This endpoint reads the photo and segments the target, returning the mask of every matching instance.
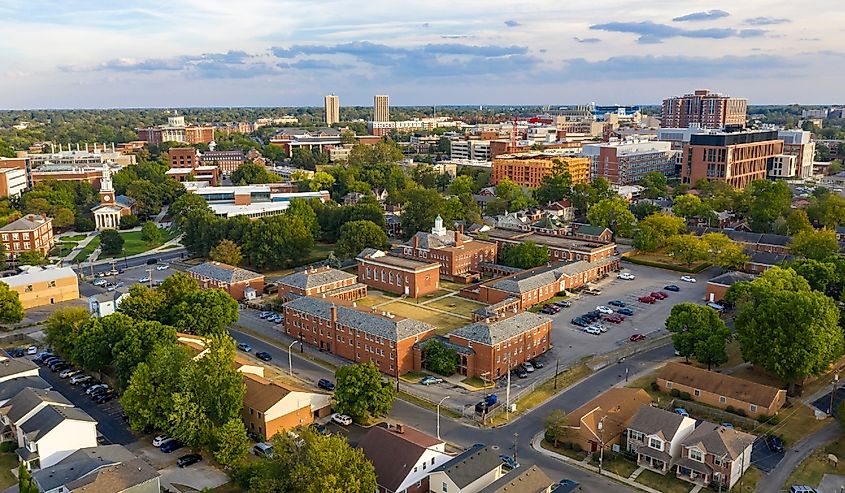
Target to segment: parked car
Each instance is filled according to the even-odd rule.
[[[352,424],[352,418],[346,414],[335,413],[331,415],[331,420],[336,423],[344,426],[348,426]]]
[[[254,354],[259,359],[263,361],[270,361],[272,360],[272,356],[267,352],[263,351],[260,351]]]
[[[92,284],[95,286],[103,286],[108,283],[107,282],[105,279],[101,278],[98,278],[94,280],[93,279]]]
[[[573,304],[569,301],[563,300],[553,303],[557,306],[561,308],[570,308]]]
[[[608,305],[619,307],[624,307],[626,306],[625,302],[624,302],[620,300],[612,300],[608,302]]]
[[[605,316],[603,320],[611,323],[618,324],[624,321],[624,317],[622,317],[616,314]]]
[[[595,335],[599,335],[602,333],[601,330],[596,327],[591,325],[592,326],[584,327],[583,330],[584,332],[590,334]]]
[[[584,327],[588,326],[590,322],[582,317],[576,317],[571,320],[571,323],[577,326]]]
[[[575,491],[581,484],[576,481],[568,479],[563,479],[553,488],[552,493],[571,493]]]
[[[238,349],[245,352],[250,352],[252,351],[252,347],[248,343],[240,342],[241,343],[237,343],[237,349]]]
[[[613,314],[614,313],[613,309],[603,305],[599,305],[596,309],[599,313],[607,315]]]
[[[150,279],[148,276],[144,276],[138,280],[138,283],[142,284],[151,282],[150,281]]]
[[[171,439],[164,442],[159,448],[161,452],[166,453],[170,453],[183,447],[183,444],[179,441],[175,439]]]
[[[152,444],[155,447],[159,447],[165,442],[171,439],[172,438],[167,435],[158,435],[153,439]]]
[[[329,380],[327,379],[320,379],[317,384],[318,388],[329,391],[334,391],[335,389],[335,384]]]
[[[724,306],[721,305],[717,303],[711,302],[707,302],[706,305],[707,306],[716,310],[720,312],[724,310]]]
[[[259,313],[259,318],[264,319],[265,319],[273,315],[273,312],[267,311],[263,311]]]
[[[36,355],[38,351],[38,350],[37,346],[29,346],[26,350],[26,354],[29,355]]]
[[[677,285],[671,284],[664,287],[664,289],[668,291],[676,292],[680,291],[680,289]]]
[[[510,469],[515,469],[519,467],[519,463],[512,457],[504,454],[499,456],[505,466]]]
[[[441,378],[429,375],[429,376],[424,377],[420,380],[420,384],[425,385],[429,385],[442,383],[444,381]]]
[[[201,455],[197,454],[188,454],[183,456],[182,456],[177,459],[176,464],[179,468],[183,468],[192,465],[201,461],[202,459]]]
[[[534,365],[529,361],[527,361],[522,364],[523,368],[529,373],[531,373],[535,371]]]
[[[593,296],[598,296],[602,294],[602,293],[601,289],[595,288],[588,288],[583,291],[586,293]]]
[[[112,391],[111,389],[107,388],[100,388],[95,391],[90,394],[89,393],[89,398],[92,400],[96,401],[98,399],[102,396],[107,394]]]
[[[69,368],[59,373],[59,377],[64,379],[65,378],[69,378],[81,373],[81,370],[76,369],[72,368]]]
[[[253,448],[253,452],[256,456],[266,458],[274,458],[274,451],[273,446],[267,443],[262,442],[256,444]]]
[[[330,435],[330,432],[327,427],[321,424],[317,423],[313,423],[309,426],[319,434],[322,435]]]
[[[521,365],[513,370],[513,372],[517,377],[521,379],[528,378],[528,373]]]
[[[648,295],[657,300],[662,300],[668,297],[669,296],[665,293],[661,292],[652,292]]]
[[[654,304],[656,300],[653,297],[649,296],[643,296],[638,298],[638,301],[643,303],[650,304]]]
[[[72,385],[76,385],[87,381],[92,379],[92,377],[88,375],[82,374],[81,373],[71,377],[70,382]]]
[[[646,339],[646,336],[642,334],[638,333],[634,333],[629,337],[629,341],[634,342],[636,342],[641,341]]]
[[[495,405],[498,401],[498,399],[497,394],[487,394],[484,398],[484,402],[485,402],[487,406],[491,406]]]
[[[789,490],[789,493],[820,493],[818,490],[810,486],[802,485],[792,485]]]
[[[584,316],[584,318],[586,318],[590,320],[595,320],[600,318],[602,313],[596,310],[592,310],[594,311],[587,312]]]
[[[619,279],[626,280],[634,280],[635,278],[636,277],[632,274],[627,272],[623,272],[619,274],[618,274],[617,278]]]
[[[685,275],[680,277],[680,280],[686,282],[691,283],[695,283],[697,282],[695,278],[687,275]]]
[[[556,306],[553,304],[546,304],[542,307],[545,309],[551,310],[552,312],[556,313],[560,312],[560,308]]]
[[[539,309],[539,313],[545,314],[548,315],[553,315],[557,313],[549,308],[544,308],[546,307]]]
[[[169,266],[166,264],[161,264],[156,267],[156,270],[160,271],[167,270]]]
[[[618,315],[619,314],[628,316],[632,316],[635,312],[630,308],[625,307],[627,308],[621,308],[616,311]]]
[[[784,453],[784,445],[782,439],[776,435],[770,434],[765,435],[765,442],[768,449],[773,452],[778,453]]]
[[[105,403],[110,401],[116,397],[116,393],[112,390],[108,390],[102,393],[98,394],[95,399],[94,399],[96,403],[101,404]]]
[[[71,368],[70,364],[65,362],[63,363],[55,364],[52,366],[50,368],[52,372],[61,372],[70,368]]]
[[[727,429],[734,429],[734,425],[730,422],[723,422],[722,421],[721,426]]]
[[[674,411],[677,414],[684,417],[689,417],[689,413],[683,408],[678,407],[680,408],[675,408]]]
[[[87,388],[86,391],[86,395],[90,395],[99,390],[99,389],[103,389],[108,388],[108,385],[100,383],[99,384],[93,385]]]
[[[537,358],[530,360],[530,363],[535,367],[533,368],[539,369],[544,367],[544,364],[542,360],[538,358]]]
[[[589,326],[592,328],[597,329],[602,333],[608,332],[607,331],[607,327],[600,323],[596,323]]]
[[[79,383],[79,387],[87,391],[90,387],[101,384],[100,383],[100,382],[94,378],[90,378]]]

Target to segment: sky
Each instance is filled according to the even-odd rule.
[[[391,105],[557,105],[596,102],[602,104],[658,104],[662,98],[703,88],[748,99],[750,104],[818,104],[844,102],[841,80],[845,80],[845,13],[840,0],[713,0],[534,0],[526,3],[509,0],[120,0],[1,0],[0,11],[0,109],[223,106],[321,106],[324,94],[338,94],[341,105],[371,105],[373,94],[389,94]]]

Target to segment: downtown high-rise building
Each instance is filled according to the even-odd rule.
[[[389,107],[389,95],[374,95],[373,112],[373,122],[390,122]]]
[[[677,128],[698,127],[708,129],[719,129],[728,126],[735,126],[744,127],[746,122],[747,100],[710,92],[706,90],[697,90],[693,93],[669,98],[663,100],[661,126],[665,128]]]
[[[339,96],[331,94],[333,95],[325,95],[325,122],[328,127],[336,123],[340,123],[339,100]]]

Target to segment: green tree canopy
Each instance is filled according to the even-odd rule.
[[[660,172],[653,171],[648,173],[647,173],[639,183],[644,189],[643,194],[644,192],[645,197],[653,199],[668,196],[668,182],[666,177]]]
[[[336,247],[337,255],[341,258],[350,258],[356,256],[365,248],[370,248],[383,249],[388,243],[387,235],[384,230],[374,223],[367,220],[349,222],[343,225],[340,230],[340,235]]]
[[[101,249],[104,254],[115,255],[121,253],[124,245],[124,239],[117,230],[110,229],[100,232],[100,243]]]
[[[389,412],[392,406],[396,391],[392,383],[384,381],[382,375],[372,361],[343,366],[336,373],[336,387],[335,396],[337,412],[350,415],[357,420],[366,420],[371,417],[380,417]]]
[[[162,235],[160,230],[156,224],[152,221],[146,221],[142,227],[141,234],[141,239],[149,245],[156,245],[160,244],[162,239]]]
[[[426,368],[431,371],[446,376],[452,375],[456,372],[458,364],[458,355],[453,349],[449,348],[439,340],[433,339],[427,342],[424,348],[423,354]]]
[[[587,217],[591,225],[605,227],[611,229],[615,236],[630,237],[633,233],[633,228],[636,222],[636,218],[630,210],[627,201],[620,197],[604,199],[598,202],[589,209]]]
[[[445,202],[441,195],[435,190],[427,189],[413,189],[405,192],[405,205],[401,217],[401,225],[406,239],[421,231],[429,231],[433,227],[436,216],[443,212]]]
[[[653,251],[664,246],[668,238],[686,231],[686,224],[682,218],[664,213],[655,213],[647,217],[639,222],[637,231],[634,237],[633,246],[639,250],[644,251]]]
[[[570,428],[568,427],[567,416],[563,409],[557,408],[552,411],[544,420],[545,435],[547,440],[549,439],[553,442],[555,447],[557,447],[559,442],[565,439],[569,432]]]
[[[823,260],[832,256],[839,251],[839,244],[834,231],[826,229],[820,230],[804,230],[795,235],[789,246],[792,253],[816,260]]]
[[[552,173],[543,177],[539,188],[534,191],[534,196],[537,202],[541,204],[546,204],[551,202],[555,202],[568,197],[571,192],[572,181],[567,167],[558,160],[554,160],[553,163]]]
[[[754,180],[747,191],[751,201],[749,212],[750,225],[754,231],[763,232],[769,232],[774,221],[779,217],[788,215],[791,203],[792,194],[785,181]]]
[[[681,303],[674,306],[666,322],[666,328],[672,335],[673,345],[680,355],[688,359],[693,355],[701,362],[708,365],[708,371],[714,364],[718,365],[727,361],[725,346],[730,337],[730,331],[713,308],[692,303]]]
[[[524,269],[528,269],[546,264],[549,260],[549,255],[548,248],[544,245],[537,245],[533,240],[514,245],[505,245],[499,252],[499,263],[509,266]]]
[[[242,256],[240,247],[229,239],[223,239],[209,252],[209,259],[226,264],[236,266],[240,264],[242,260]]]
[[[709,254],[708,249],[708,245],[700,238],[693,235],[686,234],[684,235],[676,235],[669,238],[666,243],[666,252],[673,256],[677,260],[686,264],[689,268],[696,262],[707,259]]]
[[[236,185],[264,184],[269,183],[273,183],[282,181],[280,176],[267,171],[265,167],[258,164],[249,163],[245,163],[232,173],[231,178],[232,183]]]
[[[7,284],[0,282],[0,323],[11,324],[20,322],[24,317],[24,311],[17,292],[11,289]]]

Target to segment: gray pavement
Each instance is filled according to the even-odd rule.
[[[779,491],[791,485],[783,485],[794,469],[818,448],[840,436],[842,432],[839,424],[835,419],[814,433],[806,437],[787,449],[784,457],[778,466],[771,472],[763,477],[758,483],[755,492],[764,493]]]

